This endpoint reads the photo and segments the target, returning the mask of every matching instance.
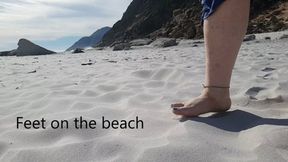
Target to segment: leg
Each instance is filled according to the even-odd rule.
[[[226,0],[219,7],[216,12],[204,21],[204,34],[206,45],[206,64],[205,85],[210,86],[214,86],[229,87],[231,78],[232,70],[234,65],[242,42],[245,35],[248,24],[250,0]],[[196,116],[204,113],[211,112],[227,111],[231,105],[229,90],[228,88],[205,88],[200,96],[192,100],[182,104],[173,104],[172,106],[174,114],[186,116]]]

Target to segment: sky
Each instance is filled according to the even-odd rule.
[[[114,23],[121,19],[123,14],[132,0],[0,0],[0,51],[11,50],[17,48],[17,43],[20,38],[25,38],[50,50],[53,50],[58,52],[66,49],[74,43],[81,37],[90,35],[98,29],[107,26],[113,26]]]

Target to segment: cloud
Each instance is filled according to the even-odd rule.
[[[35,41],[59,40],[64,37],[78,37],[92,34],[95,30],[105,26],[111,26],[122,17],[122,15],[132,0],[1,0],[0,5],[0,50],[7,50],[11,48],[11,44],[15,44],[14,49],[19,38],[26,38]]]

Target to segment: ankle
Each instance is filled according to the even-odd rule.
[[[219,99],[230,99],[230,93],[228,88],[206,88],[202,91],[202,95],[210,98]]]
[[[230,108],[232,103],[231,100],[230,96],[229,89],[210,88],[205,88],[202,92],[202,96],[204,96],[206,98],[211,100],[215,103],[214,106],[216,106],[220,108],[222,108],[226,110]]]

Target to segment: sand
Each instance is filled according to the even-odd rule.
[[[159,161],[164,162],[175,161],[184,162],[193,161],[202,162],[206,161],[221,162],[247,161],[260,162],[288,162],[288,40],[278,40],[276,35],[272,33],[272,40],[264,40],[263,34],[256,36],[258,40],[243,43],[234,71],[231,88],[233,105],[229,113],[219,114],[206,114],[196,118],[179,118],[171,113],[170,104],[175,102],[188,100],[199,95],[204,77],[204,45],[200,43],[197,47],[192,47],[194,41],[188,40],[182,40],[178,46],[166,48],[155,48],[150,46],[138,47],[128,51],[121,51],[113,52],[110,48],[102,51],[89,50],[84,54],[63,54],[46,56],[12,57],[0,57],[0,162],[76,162],[115,161],[120,162],[137,161],[144,162]],[[101,118],[131,121],[137,116],[144,121],[144,129],[102,129],[98,124],[96,129],[78,129],[71,127],[67,129],[53,129],[49,126],[45,129],[16,129],[16,119],[20,116],[32,120],[44,118],[49,121],[54,120],[66,120],[72,123],[74,118],[81,117],[101,123]]]

